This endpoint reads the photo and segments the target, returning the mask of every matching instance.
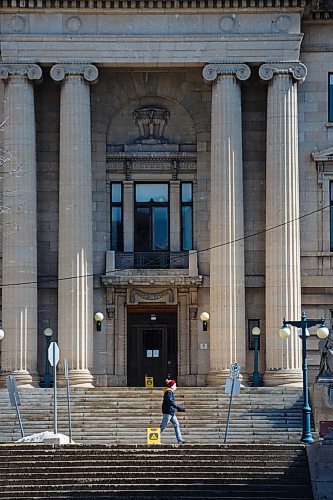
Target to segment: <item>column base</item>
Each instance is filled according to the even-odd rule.
[[[94,388],[93,381],[93,377],[88,369],[73,369],[69,371],[69,383],[70,387],[90,388]],[[58,379],[59,387],[62,387],[66,385],[66,381],[65,377],[63,373],[58,375]]]
[[[8,376],[10,375],[14,377],[16,382],[17,387],[24,388],[35,388],[38,384],[39,378],[37,374],[32,375],[26,370],[15,370],[13,371],[7,371],[2,373],[0,377],[0,387],[6,387],[6,381]]]
[[[303,383],[303,375],[301,370],[269,370],[265,372],[263,379],[264,386],[270,386],[291,385],[297,387],[302,387]]]

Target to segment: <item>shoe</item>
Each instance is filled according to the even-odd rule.
[[[181,444],[181,445],[185,444],[185,441],[181,440],[180,441],[179,440],[177,444]]]

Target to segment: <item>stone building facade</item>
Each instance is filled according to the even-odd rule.
[[[34,385],[43,380],[45,361],[45,328],[51,327],[60,348],[59,379],[64,380],[63,358],[68,358],[71,383],[78,386],[144,386],[146,376],[152,376],[159,386],[168,375],[188,386],[219,385],[226,380],[231,362],[239,362],[245,383],[250,383],[253,369],[253,325],[261,328],[259,366],[264,385],[275,385],[301,382],[300,342],[296,334],[284,341],[277,335],[283,319],[299,320],[303,308],[310,318],[325,316],[330,323],[333,307],[333,226],[333,57],[332,26],[333,6],[326,2],[243,0],[162,0],[152,1],[0,0],[3,145],[6,155],[2,179],[2,327],[6,334],[1,343],[2,382],[10,372],[20,385]],[[317,341],[313,331],[308,343],[313,376],[318,365]],[[206,329],[199,317],[204,310],[211,315]],[[99,326],[94,319],[96,311],[105,315]]]

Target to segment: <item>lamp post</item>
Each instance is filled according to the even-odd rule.
[[[253,382],[253,386],[255,387],[259,387],[260,383],[260,375],[258,369],[258,358],[259,342],[259,338],[261,331],[259,327],[253,327],[251,332],[254,338],[254,361]]]
[[[51,338],[53,334],[53,332],[51,328],[46,328],[43,332],[43,333],[45,337],[45,347],[46,345],[45,354],[45,364],[44,383],[44,387],[46,388],[50,388],[50,382],[51,380],[49,368],[48,351],[48,350],[50,343]]]
[[[287,325],[296,327],[301,329],[302,333],[301,340],[302,338],[302,360],[303,382],[303,408],[302,412],[303,420],[303,430],[301,438],[302,442],[309,444],[314,442],[311,431],[311,408],[309,405],[308,382],[308,371],[307,356],[306,341],[308,328],[316,325],[320,325],[317,331],[317,336],[320,338],[325,338],[329,335],[329,331],[325,324],[325,319],[323,318],[316,320],[307,319],[304,311],[300,321],[291,321],[284,319],[282,328],[280,330],[279,334],[282,339],[286,339],[290,337],[291,332]]]

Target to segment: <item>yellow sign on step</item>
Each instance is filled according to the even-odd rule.
[[[145,376],[145,387],[148,388],[153,388],[154,386],[153,379],[154,381],[153,377]]]
[[[153,444],[153,445],[157,444],[161,444],[161,439],[160,428],[147,428],[147,444]]]

